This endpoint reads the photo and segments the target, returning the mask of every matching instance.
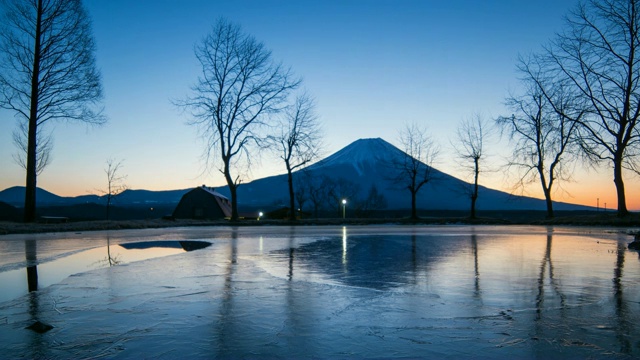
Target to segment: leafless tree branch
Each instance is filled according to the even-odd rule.
[[[48,155],[51,149],[51,134],[45,136],[38,128],[46,123],[54,120],[77,121],[99,125],[106,121],[100,103],[102,99],[102,90],[100,74],[95,65],[95,44],[92,36],[91,23],[80,0],[5,0],[0,4],[2,12],[0,19],[0,107],[13,111],[20,124],[26,124],[26,137],[23,130],[19,129],[14,139],[25,143],[18,148],[26,147],[26,169],[25,222],[35,221],[35,193],[37,176],[48,162]],[[38,150],[38,144],[48,147],[46,151]]]
[[[251,166],[251,147],[263,138],[263,131],[271,120],[271,116],[281,111],[291,90],[297,87],[300,81],[294,78],[290,70],[273,61],[269,50],[252,36],[243,32],[241,27],[221,18],[213,27],[211,32],[195,47],[195,54],[201,65],[201,76],[192,88],[191,95],[184,100],[175,103],[191,113],[189,124],[197,127],[206,144],[204,154],[207,166],[217,157],[222,161],[219,169],[224,176],[231,193],[232,209],[232,221],[238,220],[237,197],[237,188],[243,181],[242,169],[235,175],[231,172],[242,168],[247,169]]]
[[[400,132],[399,140],[402,146],[403,153],[401,157],[392,159],[388,165],[390,168],[390,180],[400,188],[408,190],[411,194],[411,219],[418,219],[417,213],[416,196],[423,186],[435,179],[435,174],[434,170],[431,166],[436,159],[439,153],[439,147],[428,134],[426,128],[422,127],[414,123],[412,124],[407,124]]]

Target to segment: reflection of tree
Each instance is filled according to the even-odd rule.
[[[110,237],[111,236],[107,235],[107,243],[106,247],[107,251],[107,255],[108,256],[103,259],[97,260],[94,264],[99,265],[97,266],[102,266],[103,263],[108,265],[109,267],[121,264],[123,260],[119,259],[118,255],[112,255],[110,245]],[[123,246],[125,245],[121,245],[119,246]]]
[[[29,292],[36,291],[38,290],[38,283],[37,260],[37,243],[35,239],[25,240],[25,251],[27,271],[27,276],[28,288]]]
[[[417,271],[417,254],[416,237],[417,237],[415,233],[412,233],[411,237],[412,247],[412,251],[411,249],[412,255],[412,268],[414,276],[414,279]]]
[[[238,230],[234,227],[231,233],[231,239],[229,243],[230,247],[229,254],[229,259],[224,276],[224,282],[222,292],[222,298],[219,315],[218,328],[215,332],[218,339],[218,348],[220,352],[219,357],[221,358],[228,357],[228,348],[230,344],[227,343],[227,336],[232,339],[239,334],[234,334],[233,327],[235,321],[232,310],[233,304],[233,278],[235,274],[237,262],[237,252]]]
[[[38,286],[37,255],[37,241],[34,239],[27,239],[25,242],[25,252],[27,272],[27,277],[29,296],[29,313],[31,324],[26,328],[39,333],[45,333],[53,328],[51,325],[44,323],[39,320],[40,316],[40,310]],[[29,348],[32,352],[30,357],[35,358],[39,358],[43,357],[43,348],[41,338],[36,336],[32,338],[33,342]]]
[[[112,256],[110,248],[110,237],[111,236],[107,235],[107,260],[109,264],[109,266],[112,266],[120,264],[121,262],[122,261],[117,258],[117,254],[116,256]]]
[[[287,356],[291,358],[306,357],[313,353],[316,345],[314,341],[315,337],[307,334],[313,334],[315,329],[323,330],[318,328],[316,322],[317,320],[313,311],[315,307],[313,303],[313,297],[309,297],[308,286],[307,282],[293,281],[294,267],[298,262],[296,258],[298,254],[296,247],[296,228],[291,226],[289,234],[288,252],[289,256],[289,267],[288,280],[285,286],[284,312],[286,317],[283,320],[284,325],[282,330],[278,333],[278,337],[289,352]],[[302,334],[306,334],[306,336],[299,336]]]
[[[478,245],[477,236],[474,232],[471,236],[472,252],[474,259],[474,273],[475,277],[474,282],[474,296],[479,299],[481,298],[480,281],[479,265],[478,256]]]
[[[292,227],[290,230],[289,239],[289,265],[288,280],[291,281],[293,276],[294,260],[295,246],[294,248],[295,236],[295,228]]]
[[[540,271],[538,279],[538,293],[536,299],[536,320],[540,320],[542,317],[542,313],[545,297],[545,276],[546,270],[548,267],[549,278],[551,285],[560,298],[560,308],[565,310],[565,304],[566,296],[560,292],[559,287],[554,277],[554,270],[551,257],[553,234],[549,231],[547,234],[547,240],[545,254],[540,266]]]
[[[624,243],[619,243],[617,248],[616,265],[614,271],[613,285],[615,306],[615,311],[617,323],[616,336],[620,344],[620,351],[626,354],[630,354],[632,349],[631,344],[629,340],[630,336],[629,310],[627,304],[624,300],[623,295],[623,288],[622,279],[626,251]]]

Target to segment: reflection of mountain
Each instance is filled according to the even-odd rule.
[[[120,244],[120,246],[128,250],[138,250],[154,248],[174,248],[178,249],[181,248],[187,251],[191,251],[203,249],[211,245],[211,242],[201,241],[147,241],[145,242],[138,242],[132,243]]]
[[[453,249],[460,248],[462,243],[468,242],[468,236],[450,237],[445,242],[433,236],[425,235],[377,235],[373,236],[355,236],[322,240],[300,246],[293,251],[289,249],[280,250],[275,253],[282,257],[290,256],[293,264],[292,278],[296,277],[296,268],[301,267],[324,274],[349,286],[372,288],[381,290],[414,282],[414,278],[417,272],[426,271],[434,263],[440,259]]]

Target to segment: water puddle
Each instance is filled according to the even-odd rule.
[[[146,241],[100,247],[80,252],[61,258],[34,266],[4,272],[0,272],[0,282],[2,289],[0,293],[0,302],[11,300],[27,294],[30,291],[38,290],[59,282],[71,275],[101,268],[126,264],[149,259],[162,257],[205,248],[212,244],[208,241]]]

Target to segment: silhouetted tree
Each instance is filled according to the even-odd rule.
[[[185,100],[176,104],[192,112],[191,124],[198,127],[206,144],[204,155],[208,165],[213,154],[218,154],[222,163],[219,169],[224,176],[230,191],[232,208],[231,221],[238,221],[237,190],[243,179],[239,169],[243,164],[247,170],[251,164],[250,147],[262,137],[261,131],[268,124],[270,115],[281,111],[291,90],[298,86],[300,80],[294,79],[290,71],[272,60],[271,52],[251,35],[244,33],[240,27],[224,19],[219,19],[210,32],[196,47],[195,54],[200,63],[202,72],[197,82],[192,88],[192,94]],[[238,173],[234,176],[231,169],[235,167]]]
[[[269,141],[284,162],[287,171],[289,198],[289,206],[291,210],[290,220],[296,220],[295,209],[295,199],[293,175],[293,171],[301,168],[312,161],[316,159],[321,148],[321,130],[314,110],[315,106],[313,99],[308,94],[304,93],[296,97],[295,102],[284,110],[282,122],[278,127],[279,133],[269,136]]]
[[[302,177],[304,177],[299,186],[304,189],[311,204],[313,207],[314,218],[318,218],[319,210],[321,210],[323,205],[325,201],[325,193],[322,179],[314,178],[310,173],[304,172]]]
[[[411,124],[405,126],[401,131],[399,140],[402,146],[403,153],[400,157],[392,159],[389,164],[391,171],[390,180],[399,187],[408,190],[411,195],[411,219],[418,219],[417,212],[416,197],[421,188],[434,179],[434,172],[431,165],[435,160],[439,152],[439,148],[433,141],[427,133],[426,129],[421,127],[416,124]]]
[[[3,16],[0,21],[0,94],[0,106],[13,111],[20,122],[25,124],[27,130],[26,143],[26,186],[24,220],[29,223],[36,219],[36,188],[38,169],[42,170],[45,158],[41,157],[38,167],[38,145],[47,147],[47,137],[40,137],[44,144],[38,144],[38,134],[42,135],[40,127],[53,120],[77,121],[100,124],[106,121],[98,104],[102,97],[100,75],[95,65],[95,44],[92,36],[91,23],[80,0],[7,0],[2,3]]]
[[[547,217],[551,218],[554,216],[552,199],[553,187],[556,181],[569,180],[572,172],[568,167],[575,152],[570,149],[575,148],[577,123],[583,116],[584,111],[575,108],[575,98],[567,92],[564,84],[552,78],[545,78],[549,74],[535,57],[526,61],[522,59],[518,68],[523,75],[524,94],[518,96],[510,96],[505,103],[514,113],[510,116],[497,118],[497,123],[508,135],[513,146],[512,155],[506,167],[518,171],[516,187],[524,191],[526,184],[540,182],[547,206]]]
[[[307,203],[308,197],[308,187],[306,186],[297,186],[295,192],[295,199],[298,205],[297,210],[300,210],[299,211],[301,218],[305,207],[303,206]]]
[[[567,30],[557,36],[555,40],[547,49],[546,60],[555,66],[550,77],[567,84],[568,90],[575,98],[576,104],[584,108],[587,115],[578,120],[580,127],[579,135],[582,148],[594,163],[608,162],[613,167],[613,178],[617,193],[618,216],[628,215],[623,177],[623,169],[637,169],[638,163],[640,132],[638,121],[640,114],[640,40],[640,0],[591,0],[579,5],[567,18]]]
[[[457,156],[464,162],[460,165],[472,174],[473,178],[473,183],[470,189],[467,190],[471,200],[470,215],[472,219],[476,217],[476,203],[478,196],[478,191],[479,187],[478,182],[479,178],[481,161],[484,155],[484,148],[490,129],[490,125],[478,115],[475,115],[473,119],[467,119],[462,121],[459,125],[456,132],[456,140],[454,146]],[[466,162],[471,161],[471,166]]]
[[[358,194],[360,189],[358,184],[345,178],[340,178],[334,179],[327,176],[323,178],[323,182],[325,190],[327,204],[327,208],[330,209],[334,208],[338,210],[338,214],[342,214],[343,206],[342,200],[347,200],[347,206],[355,206],[358,201]]]
[[[369,190],[365,199],[361,201],[359,201],[357,205],[359,214],[364,217],[369,217],[375,211],[386,209],[388,205],[384,194],[379,191],[375,184],[372,184]]]
[[[127,189],[129,187],[124,182],[127,176],[119,174],[123,160],[116,161],[113,159],[108,159],[106,163],[107,167],[103,170],[107,176],[107,186],[106,190],[99,190],[106,198],[106,219],[110,220],[110,210],[112,202],[115,198]]]

